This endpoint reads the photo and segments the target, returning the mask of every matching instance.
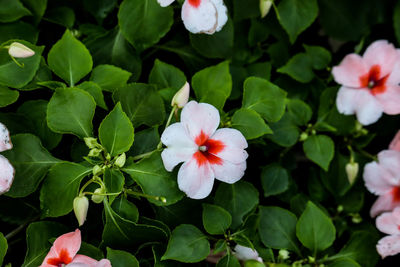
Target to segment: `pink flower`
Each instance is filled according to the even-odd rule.
[[[388,234],[390,235],[386,236],[378,241],[377,248],[378,253],[384,258],[387,256],[391,256],[400,253],[400,207],[393,209],[393,212],[388,212],[384,213],[378,217],[376,221],[376,225],[379,230],[384,233]]]
[[[227,9],[222,0],[185,0],[182,9],[181,16],[185,26],[190,32],[195,33],[203,33],[212,34],[221,30],[226,23],[228,19],[227,13]],[[169,5],[175,0],[158,0],[159,4],[164,7]]]
[[[400,152],[393,150],[383,150],[378,155],[378,162],[371,162],[365,165],[363,177],[367,188],[370,192],[379,196],[375,203],[373,205],[370,212],[371,217],[374,217],[384,211],[389,211],[400,205]]]
[[[358,121],[364,125],[368,125],[377,121],[381,116],[383,112],[390,115],[400,114],[400,88],[399,84],[400,80],[400,53],[393,45],[384,40],[379,40],[371,44],[366,50],[363,56],[356,54],[348,54],[339,65],[333,68],[332,73],[336,82],[342,85],[338,93],[336,101],[337,107],[340,113],[347,115],[356,114]]]
[[[111,267],[111,264],[109,260],[105,259],[98,261],[86,256],[77,254],[80,248],[81,244],[81,234],[79,229],[76,229],[75,232],[66,233],[57,238],[54,243],[44,260],[40,267],[68,266],[69,267]]]
[[[400,129],[396,134],[392,141],[391,142],[389,146],[390,151],[391,150],[400,151]]]
[[[9,191],[13,181],[15,172],[13,167],[8,160],[4,156],[0,155],[0,195]],[[11,149],[12,148],[12,144],[10,140],[10,135],[8,130],[5,126],[4,124],[0,123],[0,152]]]
[[[180,168],[178,174],[178,182],[179,188],[191,198],[200,199],[207,197],[211,192],[215,178],[221,181],[232,184],[239,180],[244,174],[246,167],[246,160],[249,154],[243,149],[247,148],[247,143],[243,135],[237,129],[223,128],[217,130],[220,120],[218,110],[209,104],[190,101],[183,109],[181,113],[181,122],[170,125],[162,134],[161,140],[167,147],[161,154],[164,165],[167,171],[171,171],[179,163],[184,162]]]

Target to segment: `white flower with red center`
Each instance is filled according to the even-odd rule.
[[[384,258],[387,256],[391,256],[400,253],[400,206],[391,212],[387,212],[382,214],[378,217],[376,221],[376,225],[379,230],[384,233],[389,234],[389,235],[384,237],[378,241],[377,248],[378,253]]]
[[[190,32],[195,33],[203,33],[212,34],[221,30],[226,23],[228,19],[227,13],[227,9],[222,0],[185,0],[185,1],[182,7],[181,16],[185,26]],[[164,7],[169,5],[175,0],[158,0],[159,4]]]
[[[0,195],[9,191],[13,181],[15,172],[13,167],[10,163],[7,158],[6,158],[2,155],[0,155]],[[0,152],[7,151],[5,150],[9,150],[12,148],[12,144],[10,140],[10,135],[8,130],[5,126],[4,124],[0,123]]]
[[[189,198],[200,199],[207,197],[210,193],[215,179],[231,184],[241,179],[246,168],[246,160],[249,154],[243,149],[247,148],[247,142],[243,135],[236,129],[227,128],[217,129],[220,122],[219,112],[216,108],[209,104],[192,101],[185,105],[181,113],[181,122],[175,123],[166,128],[161,137],[162,143],[167,146],[161,154],[164,165],[167,171],[172,171],[177,164],[184,162],[180,168],[178,174],[178,185],[181,190],[186,193]]]
[[[393,115],[400,113],[400,52],[391,44],[384,40],[379,40],[371,44],[366,50],[363,56],[356,54],[348,54],[339,65],[333,68],[332,73],[336,82],[342,85],[337,95],[336,104],[339,112],[347,115],[356,114],[358,121],[365,126],[374,123],[381,117],[382,113]]]

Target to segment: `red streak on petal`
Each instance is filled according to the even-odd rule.
[[[195,138],[195,143],[199,146],[203,145],[207,140],[208,138],[208,136],[201,130],[200,134]]]
[[[221,141],[220,140],[208,139],[208,137],[202,130],[199,135],[195,138],[195,142],[199,147],[201,146],[205,147],[205,151],[200,151],[195,152],[193,156],[196,160],[199,167],[202,166],[207,163],[214,164],[222,165],[223,164],[223,160],[216,155],[225,149],[225,144]]]
[[[374,65],[370,68],[369,72],[359,77],[360,82],[360,86],[363,88],[368,88],[372,83],[372,89],[370,86],[370,90],[373,95],[379,94],[385,92],[386,88],[386,82],[388,78],[389,74],[383,77],[381,77],[381,67],[378,65]]]
[[[198,167],[200,167],[206,164],[208,161],[207,157],[200,151],[198,151],[194,153],[193,156],[196,159]]]
[[[223,160],[220,158],[214,155],[207,152],[205,152],[197,151],[197,152],[193,154],[193,156],[196,160],[198,167],[200,167],[208,163],[211,164],[223,165]]]
[[[201,3],[201,0],[188,0],[189,4],[192,6],[197,8]]]
[[[396,187],[392,189],[391,193],[393,198],[393,202],[400,202],[400,187]]]
[[[203,145],[207,147],[207,151],[212,154],[216,155],[221,152],[225,148],[225,144],[221,141],[220,140],[208,139]]]
[[[61,264],[69,264],[72,260],[72,259],[69,255],[68,251],[65,249],[61,249],[60,253],[58,258],[49,258],[47,261],[48,264],[56,266],[61,266]]]

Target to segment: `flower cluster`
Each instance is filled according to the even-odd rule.
[[[8,160],[4,156],[0,155],[0,195],[9,191],[13,181],[15,172],[13,167]],[[10,134],[8,130],[4,124],[0,123],[0,152],[2,152],[8,150],[12,148],[12,144],[10,140]]]

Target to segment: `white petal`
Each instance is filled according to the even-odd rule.
[[[161,154],[164,166],[167,171],[172,171],[175,166],[182,162],[185,162],[191,159],[193,155],[197,150],[196,146],[191,148],[185,147],[171,147],[163,150]]]
[[[365,52],[363,56],[364,62],[370,67],[375,65],[379,65],[381,69],[381,77],[385,76],[391,73],[393,67],[398,59],[397,55],[398,55],[396,50],[394,46],[386,40],[378,40],[369,45]]]
[[[227,128],[223,128],[217,130],[210,138],[214,140],[220,140],[224,145],[224,149],[215,155],[225,160],[229,161],[233,163],[238,164],[246,160],[248,156],[247,152],[244,150],[248,145],[246,140],[241,132],[235,129]]]
[[[364,125],[369,125],[376,122],[382,115],[383,111],[383,108],[379,101],[371,94],[367,91],[363,90],[359,90],[362,92],[357,95],[358,98],[356,98],[357,104],[356,115],[359,122]]]
[[[181,122],[187,133],[193,141],[203,133],[207,138],[213,135],[219,125],[220,121],[219,113],[217,109],[213,106],[209,104],[205,103],[198,103],[195,101],[190,101],[183,109],[181,115]]]
[[[15,172],[13,167],[8,160],[4,156],[0,155],[0,195],[6,192],[8,192],[12,184],[14,178],[14,174]]]
[[[239,245],[236,245],[234,249],[234,253],[237,259],[244,261],[251,260],[259,260],[259,256],[257,251],[252,249],[251,248]]]
[[[354,114],[357,106],[355,99],[360,89],[354,89],[342,86],[339,90],[337,95],[336,102],[337,108],[339,112],[346,115],[350,115]]]
[[[176,0],[157,0],[160,5],[160,6],[164,7],[168,6]]]
[[[377,217],[376,222],[376,226],[378,229],[380,231],[384,233],[392,235],[399,234],[400,234],[399,226],[396,219],[393,215],[392,212],[386,212]]]
[[[221,30],[228,20],[227,9],[223,1],[224,0],[211,0],[211,1],[214,5],[217,11],[217,25],[215,31],[217,32]],[[212,31],[211,33],[213,33]]]
[[[400,235],[391,235],[383,238],[378,241],[377,248],[378,253],[380,254],[382,258],[384,258],[388,256],[396,255],[396,254],[400,253]]]
[[[332,72],[335,81],[340,84],[347,87],[360,88],[361,86],[360,80],[360,76],[367,74],[369,70],[368,67],[362,58],[362,57],[357,54],[348,54],[342,61],[338,66],[333,67]]]
[[[187,30],[193,33],[199,33],[215,31],[218,24],[217,13],[216,7],[214,5],[210,0],[202,0],[198,7],[192,6],[188,0],[186,0],[183,5],[181,13],[182,19]]]
[[[182,123],[175,123],[164,129],[166,130],[162,133],[161,138],[162,143],[168,147],[193,147],[195,146],[194,139],[191,139],[189,135],[187,133]]]
[[[11,149],[12,148],[12,144],[10,140],[10,134],[8,130],[4,124],[0,123],[0,152]]]
[[[379,165],[387,172],[381,172],[381,179],[384,179],[389,183],[394,186],[400,186],[400,152],[392,150],[384,150],[379,153],[378,156]]]
[[[235,164],[228,161],[223,161],[221,165],[217,164],[212,164],[211,167],[214,172],[215,176],[215,178],[219,180],[227,183],[232,184],[236,182],[242,178],[244,174],[244,172],[247,166],[245,161],[242,162],[238,164]]]
[[[391,174],[388,174],[386,170],[376,162],[371,162],[367,164],[366,164],[364,168],[363,179],[364,177],[365,185],[370,192],[377,195],[382,195],[387,193],[391,191],[392,189],[392,185],[388,180],[383,177],[387,177]]]
[[[214,181],[214,174],[210,166],[210,164],[206,163],[199,166],[195,158],[192,158],[191,160],[184,163],[181,167],[178,173],[178,185],[180,190],[186,193],[188,197],[195,199],[202,199],[208,196],[212,189]]]

